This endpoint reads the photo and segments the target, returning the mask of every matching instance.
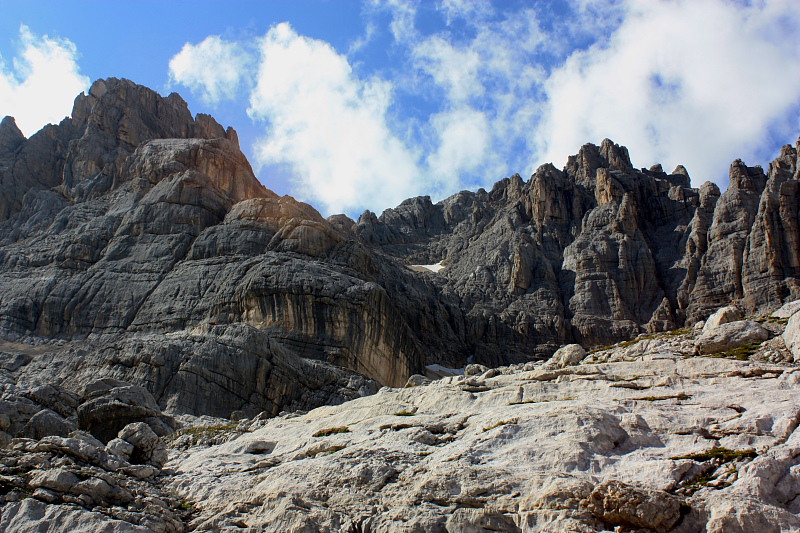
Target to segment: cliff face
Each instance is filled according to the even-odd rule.
[[[175,411],[227,416],[233,411],[278,413],[286,405],[316,405],[369,393],[375,387],[353,371],[386,385],[401,385],[428,363],[461,366],[469,358],[493,365],[546,357],[564,343],[605,344],[647,331],[664,331],[704,318],[718,307],[735,301],[752,313],[800,296],[797,149],[787,146],[766,173],[737,161],[731,168],[731,187],[723,194],[711,183],[692,190],[685,168],[634,170],[626,149],[606,140],[600,146],[586,145],[560,170],[545,164],[526,183],[518,175],[497,183],[491,191],[462,192],[435,205],[426,197],[411,199],[379,216],[366,212],[357,223],[342,215],[325,219],[310,206],[275,194],[260,184],[238,146],[236,133],[205,114],[193,117],[178,94],[165,97],[126,80],[96,81],[88,94],[77,97],[71,117],[26,139],[8,117],[0,125],[0,334],[7,340],[44,345],[33,352],[5,350],[2,380],[7,384],[65,383],[109,376],[145,385],[161,404]],[[407,265],[441,262],[447,267],[438,274],[414,272]],[[202,403],[192,399],[196,390],[205,391]]]
[[[731,165],[730,186],[723,195],[712,182],[691,189],[688,173],[681,165],[669,175],[660,168],[633,169],[626,149],[606,140],[598,147],[587,143],[561,171],[550,165],[541,166],[527,183],[517,176],[498,182],[491,191],[462,192],[434,205],[426,197],[411,199],[377,217],[368,212],[360,218],[356,230],[362,239],[403,261],[428,264],[443,261],[447,268],[440,271],[444,294],[459,299],[463,307],[468,341],[482,359],[499,364],[502,360],[549,355],[557,347],[573,341],[585,345],[607,344],[643,332],[664,331],[704,319],[719,307],[735,302],[753,315],[798,297],[798,190],[797,149],[787,145],[765,174],[760,167],[748,167],[738,160]]]
[[[238,146],[235,131],[222,129],[210,116],[191,117],[184,101],[174,94],[166,98],[126,80],[96,81],[89,94],[77,97],[72,117],[25,140],[9,118],[2,122],[0,196],[5,199],[0,233],[0,327],[5,338],[40,342],[53,339],[81,349],[51,349],[46,365],[33,362],[18,370],[11,382],[68,379],[61,366],[86,379],[107,374],[147,385],[163,404],[192,393],[192,387],[213,391],[208,405],[197,406],[181,401],[172,402],[187,412],[210,412],[227,416],[234,410],[278,412],[289,399],[273,393],[295,385],[308,368],[288,365],[251,391],[243,385],[259,365],[271,368],[276,350],[302,358],[345,367],[386,384],[402,385],[410,374],[422,370],[421,330],[438,332],[433,347],[451,344],[450,352],[457,352],[459,339],[447,323],[458,324],[456,308],[443,305],[429,281],[376,254],[307,205],[272,193],[259,183]],[[207,351],[213,356],[235,351],[227,369],[192,362],[198,327],[212,328],[202,336],[214,336],[215,326],[241,322],[257,327],[268,337],[249,350],[220,341]],[[340,378],[339,371],[325,374],[308,392],[311,396]],[[316,404],[332,399],[319,393]]]

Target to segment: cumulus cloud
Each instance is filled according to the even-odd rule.
[[[387,112],[392,100],[391,84],[378,79],[362,80],[355,75],[346,57],[338,53],[328,43],[298,35],[287,22],[271,28],[261,42],[261,55],[255,87],[250,99],[249,116],[268,124],[267,133],[256,145],[257,161],[262,165],[289,165],[294,172],[298,194],[305,199],[320,202],[322,211],[330,213],[348,211],[367,206],[385,206],[397,204],[420,189],[417,157],[391,130],[387,122]]]
[[[249,66],[236,62],[248,44],[227,43],[216,37],[184,48],[171,62],[172,78],[211,100],[224,98],[243,83],[249,90],[249,115],[265,132],[255,145],[256,161],[267,172],[288,170],[294,180],[293,193],[327,213],[389,208],[410,196],[429,194],[438,200],[465,187],[486,186],[515,172],[530,175],[538,164],[552,162],[559,166],[583,144],[609,138],[628,146],[637,166],[686,164],[696,184],[711,178],[724,187],[727,165],[737,156],[765,163],[770,140],[780,136],[789,141],[800,126],[800,70],[791,67],[800,63],[800,15],[789,0],[746,2],[713,0],[573,0],[565,12],[554,13],[549,3],[507,8],[501,3],[446,0],[432,4],[385,0],[366,0],[364,36],[352,42],[346,55],[325,42],[298,34],[287,22],[273,27],[260,39]],[[350,61],[349,53],[365,59],[388,38],[394,40],[384,56],[399,62],[376,65]],[[231,72],[207,72],[207,56],[229,57]]]
[[[75,45],[69,40],[36,35],[24,24],[20,29],[20,54],[12,60],[11,66],[7,65],[0,56],[0,116],[10,115],[15,117],[18,127],[28,137],[48,123],[57,123],[70,114],[75,96],[88,88],[90,79],[81,74],[77,61],[78,52]]]
[[[427,162],[428,172],[438,178],[435,189],[425,191],[437,197],[446,196],[463,187],[461,182],[464,176],[471,174],[486,164],[491,141],[489,122],[484,113],[468,108],[463,108],[438,114],[430,118],[437,137],[437,148],[428,155]]]
[[[544,118],[531,143],[541,161],[561,161],[583,143],[609,137],[628,146],[636,164],[644,167],[659,161],[671,166],[685,163],[696,185],[710,179],[725,187],[727,165],[737,156],[755,156],[764,146],[771,128],[785,126],[780,133],[790,140],[789,112],[800,104],[800,69],[786,67],[800,63],[800,47],[796,46],[800,30],[800,15],[792,3],[778,0],[745,5],[717,0],[678,0],[671,2],[628,0],[621,24],[606,41],[570,55],[564,64],[553,70],[545,84],[546,102]]]
[[[249,65],[250,58],[239,44],[223,40],[220,36],[209,36],[198,44],[186,43],[178,54],[172,57],[169,63],[169,73],[171,81],[183,84],[201,97],[208,104],[216,104],[223,100],[234,98]]]

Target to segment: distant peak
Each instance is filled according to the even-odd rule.
[[[5,116],[0,124],[0,148],[3,148],[13,150],[27,139],[18,127],[14,118],[10,116]]]

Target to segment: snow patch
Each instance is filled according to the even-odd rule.
[[[423,272],[427,271],[429,272],[438,273],[446,267],[443,265],[443,261],[437,262],[439,263],[428,265],[409,265],[409,269],[419,272]]]

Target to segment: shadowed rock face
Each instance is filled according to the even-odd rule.
[[[35,386],[53,380],[75,390],[88,380],[106,376],[145,386],[162,406],[174,411],[227,416],[234,411],[278,413],[284,406],[309,406],[341,401],[375,389],[352,371],[388,385],[400,385],[429,363],[460,367],[470,358],[491,365],[547,357],[562,344],[602,345],[646,331],[666,330],[706,317],[716,308],[737,300],[748,313],[800,296],[797,149],[787,146],[766,173],[737,161],[731,168],[731,187],[723,194],[711,183],[692,190],[686,170],[633,169],[626,149],[606,140],[599,147],[587,143],[561,170],[545,164],[526,183],[518,175],[498,182],[490,191],[462,192],[434,205],[428,197],[413,198],[377,217],[368,211],[355,222],[341,214],[325,220],[312,206],[270,192],[255,177],[239,147],[236,133],[205,114],[193,117],[179,95],[164,97],[124,79],[96,81],[87,95],[77,96],[72,116],[25,139],[10,117],[0,122],[0,332],[6,339],[45,344],[17,358],[2,380]],[[411,271],[407,266],[445,260],[446,268],[437,274]]]
[[[720,307],[736,301],[750,314],[765,311],[800,295],[798,280],[798,190],[797,149],[787,145],[765,173],[738,160],[731,165],[730,186],[723,195],[712,182],[694,190],[682,165],[668,175],[657,165],[649,170],[632,168],[626,149],[606,140],[598,147],[587,143],[561,172],[550,164],[541,166],[527,183],[517,176],[498,182],[491,191],[462,192],[434,205],[427,197],[411,199],[377,217],[367,211],[359,220],[356,230],[363,240],[408,263],[429,264],[443,260],[448,267],[439,273],[443,294],[459,299],[463,310],[468,342],[482,360],[494,363],[550,354],[557,347],[574,341],[587,346],[606,344],[647,331],[663,331],[703,319]]]
[[[226,131],[209,116],[192,117],[182,99],[174,94],[166,98],[126,80],[98,80],[87,94],[77,97],[72,116],[26,140],[9,117],[0,127],[0,196],[7,199],[0,224],[0,329],[6,338],[84,340],[80,351],[54,346],[17,368],[11,380],[19,383],[97,379],[98,375],[127,379],[147,387],[162,404],[175,411],[229,416],[232,411],[276,413],[290,405],[306,408],[375,391],[375,387],[352,370],[385,384],[400,385],[425,365],[424,347],[452,362],[465,353],[459,307],[441,297],[431,282],[360,243],[343,219],[332,225],[309,205],[272,193],[257,181],[230,128]],[[208,329],[198,341],[197,327]],[[231,330],[243,336],[230,341]],[[333,369],[330,362],[350,370]]]

